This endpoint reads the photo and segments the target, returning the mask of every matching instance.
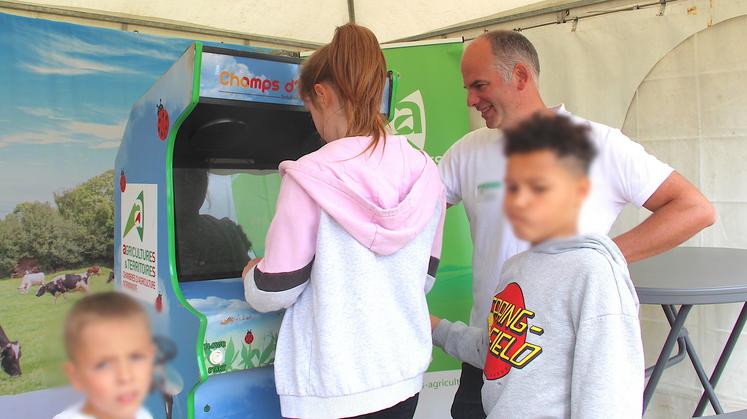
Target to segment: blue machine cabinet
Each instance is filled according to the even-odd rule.
[[[115,163],[118,184],[115,193],[115,277],[117,288],[139,299],[149,312],[159,350],[153,393],[146,404],[155,418],[281,418],[272,367],[282,313],[259,314],[246,305],[240,271],[249,259],[264,253],[264,237],[272,217],[280,183],[276,168],[282,160],[295,159],[322,146],[320,139],[298,93],[299,59],[210,47],[195,42],[133,107]],[[388,115],[395,84],[390,76],[381,110]]]

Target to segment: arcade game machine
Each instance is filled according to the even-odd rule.
[[[115,195],[115,276],[117,288],[140,300],[149,312],[158,349],[154,391],[145,404],[155,418],[281,418],[272,369],[282,312],[258,314],[245,303],[241,272],[248,260],[264,253],[264,238],[273,214],[280,183],[277,167],[282,160],[296,159],[321,147],[320,139],[298,93],[299,59],[204,46],[195,42],[133,107],[114,166],[119,182]],[[388,115],[396,83],[390,73],[381,110]]]

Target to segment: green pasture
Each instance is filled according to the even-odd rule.
[[[0,370],[0,395],[16,394],[67,384],[62,369],[65,357],[62,339],[63,318],[74,302],[83,297],[81,292],[68,293],[54,301],[54,297],[48,294],[36,298],[37,286],[30,287],[27,294],[20,294],[17,290],[21,278],[0,278],[0,324],[10,339],[20,341],[22,355],[21,360],[22,376],[11,377]],[[111,269],[102,267],[100,273],[89,280],[89,285],[92,292],[98,292],[112,290],[115,283],[106,283]],[[45,282],[49,281],[59,274],[86,272],[87,266],[77,269],[58,272],[46,275]]]

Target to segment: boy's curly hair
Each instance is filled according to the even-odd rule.
[[[591,164],[596,155],[596,150],[589,138],[589,126],[577,124],[565,116],[549,116],[537,114],[505,133],[504,154],[508,157],[514,154],[548,150],[552,152],[560,159],[568,161],[573,169],[577,169],[582,173],[588,175]]]

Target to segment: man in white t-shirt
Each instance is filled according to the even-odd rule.
[[[513,31],[494,31],[483,34],[466,48],[461,65],[464,84],[468,92],[468,105],[480,112],[488,127],[467,134],[446,151],[439,164],[449,206],[463,202],[469,220],[473,245],[473,305],[470,317],[470,326],[485,327],[491,302],[504,262],[512,256],[528,248],[528,244],[517,239],[502,212],[503,182],[506,161],[503,152],[502,130],[511,128],[535,113],[554,113],[566,115],[580,124],[588,124],[591,130],[590,135],[598,154],[591,168],[592,190],[580,213],[579,233],[608,234],[613,223],[625,205],[629,203],[648,209],[654,213],[638,226],[614,239],[629,264],[675,247],[715,221],[715,211],[706,198],[680,174],[648,153],[619,130],[571,114],[562,106],[548,107],[543,103],[538,89],[539,61],[535,48],[523,35]],[[451,411],[454,419],[485,418],[481,403],[482,371],[463,363],[460,384]]]

